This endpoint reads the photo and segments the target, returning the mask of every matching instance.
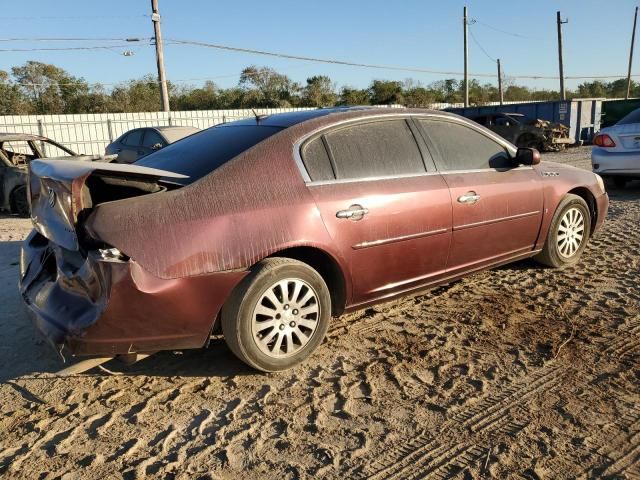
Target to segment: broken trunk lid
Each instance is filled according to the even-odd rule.
[[[29,163],[29,183],[32,220],[37,231],[50,240],[69,250],[78,250],[79,246],[76,225],[79,213],[92,205],[90,192],[85,187],[86,180],[93,174],[112,177],[159,180],[160,178],[175,179],[188,178],[184,175],[168,171],[134,165],[99,162],[83,162],[55,159],[57,160],[35,160]]]

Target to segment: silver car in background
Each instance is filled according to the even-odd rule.
[[[609,178],[619,187],[623,187],[629,180],[640,179],[640,109],[636,109],[612,126],[604,128],[593,138],[592,163],[593,171],[605,178]]]
[[[105,152],[108,155],[117,155],[115,163],[125,163],[129,164],[136,161],[140,158],[164,147],[196,132],[201,131],[195,127],[181,126],[160,126],[158,127],[149,127],[137,128],[126,132],[113,142],[106,147]]]

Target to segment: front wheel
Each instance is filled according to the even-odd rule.
[[[235,290],[222,309],[221,321],[225,341],[237,357],[254,368],[267,372],[281,371],[290,368],[306,359],[322,342],[330,322],[331,302],[329,291],[323,279],[314,269],[302,262],[285,258],[268,258],[257,264]]]
[[[552,267],[557,268],[576,263],[579,259],[589,239],[591,224],[591,219],[589,209],[583,198],[569,193],[560,203],[552,220],[543,249],[534,259],[540,263]]]

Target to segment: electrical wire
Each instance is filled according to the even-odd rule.
[[[475,36],[472,30],[473,29],[468,29],[469,32],[473,41],[487,58],[489,58],[492,62],[496,63],[496,59],[491,56],[483,47],[479,42]]]
[[[127,48],[131,45],[126,44],[124,45],[98,46],[76,47],[53,47],[31,48],[18,48],[0,49],[0,52],[28,52],[51,51],[67,51],[90,50],[108,50],[116,48]]]
[[[16,16],[0,17],[0,20],[7,20],[11,21],[18,20],[76,20],[99,19],[121,19],[130,18],[151,17],[147,14],[141,14],[139,15],[102,15],[80,16]]]
[[[369,64],[332,59],[312,57],[276,52],[265,51],[196,41],[173,39],[167,39],[167,44],[180,45],[190,45],[235,52],[246,53],[294,60],[341,65],[365,68],[399,71],[418,73],[424,73],[441,75],[464,76],[464,72],[454,71],[444,71],[410,67]],[[625,78],[627,74],[617,75],[609,75],[595,74],[593,75],[587,75],[565,76],[564,78],[568,80],[585,79],[612,79]],[[560,76],[548,75],[512,74],[509,78],[517,79],[548,80],[557,80]],[[470,71],[469,76],[478,77],[496,78],[498,73],[471,73]],[[631,75],[634,77],[640,77],[640,75]]]
[[[27,37],[19,38],[0,38],[0,42],[19,42],[58,41],[72,42],[77,41],[116,41],[137,42],[145,40],[151,40],[151,37],[131,36],[132,37],[118,38],[100,38],[92,37],[94,38],[72,37],[57,37],[51,38],[33,37],[31,38]]]
[[[533,37],[526,36],[516,33],[511,32],[504,30],[498,28],[483,22],[482,22],[476,18],[472,18],[471,20],[475,23],[503,34],[515,37],[528,39],[532,39]]]
[[[174,39],[167,39],[167,44],[197,46],[229,51],[267,56],[295,60],[350,66],[365,68],[388,70],[401,71],[417,73],[425,73],[447,75],[461,75],[461,72],[449,71],[443,71],[410,67],[404,67],[361,63],[332,59],[303,56],[277,52],[273,52],[237,47],[194,41]],[[474,73],[473,76],[484,77],[495,77],[495,74],[489,73]]]

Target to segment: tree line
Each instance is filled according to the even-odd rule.
[[[385,105],[396,104],[414,107],[423,107],[440,102],[455,103],[462,102],[464,97],[463,82],[455,79],[446,79],[424,85],[411,79],[403,81],[373,80],[367,88],[339,87],[328,76],[318,75],[307,78],[305,83],[301,84],[269,67],[249,66],[242,71],[237,86],[222,89],[210,80],[200,87],[179,85],[169,82],[170,107],[174,111],[188,110],[296,107],[322,107],[338,105]],[[108,90],[100,84],[90,84],[83,78],[74,76],[58,66],[28,60],[24,65],[13,67],[9,73],[0,69],[0,115],[140,112],[159,110],[159,88],[155,76],[151,75],[121,83]],[[580,84],[576,89],[567,92],[567,98],[623,98],[626,92],[626,79],[619,79],[609,82],[597,80]],[[504,88],[504,101],[558,100],[559,92],[551,89],[537,90],[506,80]],[[469,98],[472,105],[480,105],[499,100],[497,86],[472,79],[469,83]],[[633,97],[640,97],[640,84],[632,81],[631,92]]]

